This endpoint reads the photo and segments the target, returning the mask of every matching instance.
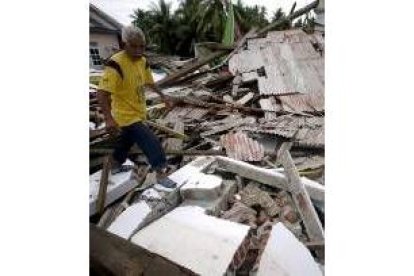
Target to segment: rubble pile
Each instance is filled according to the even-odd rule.
[[[239,235],[230,248],[226,248],[226,262],[220,263],[232,275],[247,275],[254,272],[264,276],[269,267],[278,265],[267,261],[269,252],[277,252],[277,243],[273,244],[276,233],[284,233],[285,229],[293,235],[281,235],[297,249],[297,255],[289,257],[306,259],[314,275],[321,275],[319,266],[324,264],[323,250],[325,241],[315,239],[315,229],[323,232],[324,216],[324,53],[323,37],[316,33],[309,35],[300,30],[268,32],[266,36],[249,36],[242,45],[228,54],[228,69],[223,66],[217,68],[200,65],[196,59],[182,63],[157,56],[152,57],[158,68],[167,68],[169,82],[161,80],[163,92],[174,100],[174,107],[167,110],[156,95],[147,96],[148,124],[161,141],[169,161],[169,178],[178,184],[175,191],[165,191],[157,183],[140,148],[133,148],[129,157],[135,166],[129,181],[135,181],[132,190],[127,182],[109,177],[108,186],[121,187],[108,189],[108,194],[117,199],[105,205],[105,210],[91,212],[91,220],[100,227],[120,237],[145,248],[146,229],[153,227],[154,231],[168,227],[180,229],[188,224],[189,237],[196,231],[202,231],[181,216],[188,213],[201,222],[210,221],[206,216],[213,217],[211,233],[203,232],[213,242],[219,231],[213,227],[247,227],[248,232]],[[105,132],[103,118],[96,100],[96,86],[90,85],[90,168],[91,178],[100,179],[105,156],[109,155],[118,140]],[[190,255],[183,254],[173,260],[196,273],[206,271]],[[206,262],[214,265],[217,258],[221,256],[212,245],[205,249]],[[158,249],[157,244],[168,247],[168,241],[154,238],[153,246]],[[95,186],[90,197],[99,198],[96,180]],[[156,253],[168,259],[169,255],[159,249]],[[181,250],[194,247],[184,244]],[[229,254],[233,257],[226,264]],[[216,256],[210,260],[210,253]],[[291,157],[293,164],[288,163]],[[179,73],[188,70],[186,74]]]

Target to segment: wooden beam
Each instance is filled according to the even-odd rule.
[[[173,276],[192,275],[197,275],[188,269],[183,267],[147,250],[102,229],[90,224],[89,232],[90,262],[90,266],[92,271],[106,272],[106,274],[111,275],[123,276],[132,275],[136,276],[143,275],[155,275],[151,272],[156,268],[156,272],[163,273],[158,275],[169,275]]]
[[[222,56],[229,52],[228,50],[219,50],[221,51],[214,52],[207,56],[207,57],[203,58],[196,62],[186,66],[177,72],[160,80],[156,83],[157,86],[162,87],[166,87],[168,86],[176,80],[186,75],[187,74],[196,70],[202,66],[217,58]]]
[[[98,214],[102,215],[105,205],[105,200],[107,192],[108,181],[109,175],[111,168],[111,155],[110,157],[109,155],[105,157],[103,164],[102,174],[101,176],[99,189],[96,206]]]
[[[181,139],[185,139],[184,140],[189,138],[188,136],[181,132],[176,131],[172,129],[150,121],[146,121],[146,123],[150,126],[155,128],[161,131],[172,135],[177,138]]]
[[[287,143],[283,143],[279,151],[279,159],[283,166],[288,179],[287,184],[288,190],[292,195],[292,197],[296,205],[304,223],[307,233],[311,241],[324,241],[324,231],[321,223],[314,207],[311,201],[310,197],[305,188],[304,184],[302,182],[289,151],[293,143],[289,142]]]
[[[165,150],[166,155],[194,155],[194,156],[198,155],[202,156],[219,155],[224,155],[226,154],[222,151],[216,150]],[[105,148],[96,148],[94,149],[90,149],[90,154],[111,154],[113,151],[113,149]],[[128,153],[133,154],[142,154],[144,153],[140,150],[133,149]],[[100,162],[96,164],[93,165],[101,164],[100,163]]]

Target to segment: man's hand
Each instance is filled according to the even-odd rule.
[[[109,134],[114,136],[119,133],[120,130],[117,124],[113,118],[108,118],[105,123],[106,123],[106,129]]]

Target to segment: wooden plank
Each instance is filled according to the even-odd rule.
[[[236,104],[242,105],[242,106],[249,102],[249,101],[253,99],[254,95],[254,93],[252,92],[248,92],[247,94],[238,100],[237,100]],[[276,117],[276,114],[275,115]]]
[[[102,215],[104,208],[105,204],[105,200],[107,192],[108,180],[111,167],[111,156],[107,155],[104,160],[102,172],[99,189],[97,200],[97,212]]]
[[[105,212],[103,216],[101,218],[98,223],[98,227],[104,228],[106,229],[115,219],[117,217],[131,204],[129,204],[136,191],[135,187],[125,196],[121,203],[118,204],[112,208],[108,208]],[[135,178],[136,178],[137,183],[137,187],[140,187],[143,183],[150,169],[149,165],[144,167],[138,167]]]
[[[288,179],[287,184],[289,190],[303,220],[308,236],[311,241],[324,241],[324,231],[315,209],[308,194],[297,170],[294,163],[289,151],[293,143],[291,142],[283,143],[279,151],[280,154],[279,159],[283,166]]]
[[[176,80],[186,75],[187,74],[196,70],[205,64],[206,64],[211,61],[228,53],[228,50],[219,50],[219,51],[211,53],[211,54],[204,58],[183,68],[177,72],[160,80],[155,84],[160,87],[165,87],[171,84]]]
[[[99,228],[91,223],[89,229],[90,264],[91,270],[97,272],[104,272],[110,275],[124,276],[129,275],[155,275],[150,272],[156,267],[158,272],[162,275],[182,276],[183,275],[195,275],[193,272],[156,254],[152,253],[141,247],[104,230]]]
[[[161,131],[166,133],[171,134],[177,138],[182,139],[188,139],[188,136],[181,132],[176,131],[172,129],[161,125],[150,121],[146,121],[146,123],[150,126],[155,128]]]
[[[225,153],[220,150],[177,150],[167,150],[164,152],[168,155],[191,155],[195,156],[200,155],[200,156],[219,155],[225,155]],[[113,149],[103,148],[96,148],[94,149],[90,149],[90,154],[111,154],[113,151]],[[144,153],[140,150],[136,149],[131,149],[129,153],[130,154],[142,154]],[[100,164],[98,161],[93,163],[95,164],[93,165]]]

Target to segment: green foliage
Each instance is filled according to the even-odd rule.
[[[230,4],[231,0],[181,0],[178,9],[173,13],[171,9],[171,3],[166,0],[158,0],[158,2],[152,4],[150,10],[136,9],[131,16],[134,24],[142,29],[146,35],[148,43],[156,44],[160,52],[167,54],[176,54],[182,56],[192,56],[194,52],[194,43],[210,41],[219,42],[223,40],[228,8],[224,6]],[[252,27],[262,28],[266,26],[270,23],[266,17],[268,10],[263,6],[256,5],[252,6],[245,5],[242,0],[238,0],[233,6],[235,24],[235,28],[243,34],[247,33]],[[273,13],[271,22],[284,18],[287,16],[280,8]],[[312,21],[309,19],[304,22],[299,20],[293,25],[298,27],[311,25]],[[275,30],[284,30],[292,27],[290,22],[286,22]]]
[[[253,27],[262,28],[269,24],[269,23],[266,17],[267,11],[265,7],[256,5],[252,7],[243,5],[242,1],[238,0],[236,5],[234,5],[235,14],[236,20],[242,32],[245,33],[249,31]]]
[[[272,23],[277,21],[286,19],[287,17],[287,15],[283,12],[281,8],[278,8],[274,13],[271,21]],[[291,22],[287,21],[281,25],[273,29],[274,30],[284,30],[289,29],[293,26],[291,26]]]

